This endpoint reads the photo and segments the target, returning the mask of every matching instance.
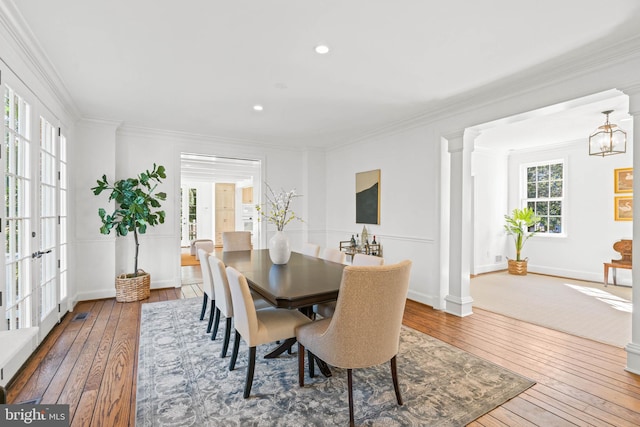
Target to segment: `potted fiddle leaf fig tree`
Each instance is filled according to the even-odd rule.
[[[166,200],[166,193],[157,191],[158,186],[166,176],[165,167],[154,163],[153,169],[142,172],[135,177],[118,180],[110,184],[105,174],[97,181],[97,185],[91,189],[95,195],[99,195],[104,191],[109,192],[108,202],[115,201],[115,209],[110,214],[103,208],[98,209],[98,214],[102,223],[100,233],[107,235],[114,229],[118,236],[127,236],[130,232],[134,234],[135,248],[134,266],[133,273],[120,275],[116,279],[116,301],[125,302],[137,301],[149,297],[150,293],[150,275],[138,267],[139,239],[138,235],[146,233],[147,228],[163,223],[165,219],[165,210],[158,210],[161,206],[160,202]]]
[[[532,208],[527,207],[522,209],[515,208],[510,215],[504,215],[505,221],[504,227],[507,233],[514,238],[516,253],[516,260],[508,259],[508,273],[518,275],[527,275],[527,264],[528,258],[522,259],[521,252],[524,245],[529,238],[536,234],[536,231],[530,231],[528,230],[542,219],[535,214]]]

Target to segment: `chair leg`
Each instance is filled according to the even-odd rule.
[[[221,356],[221,358],[227,357],[226,356],[230,340],[231,326],[231,318],[227,316],[226,321],[226,326],[224,340]]]
[[[393,383],[398,405],[403,405],[402,397],[401,396],[398,381],[397,373],[396,356],[394,356],[390,361],[392,376]]]
[[[249,364],[247,372],[245,387],[243,396],[245,399],[249,397],[252,385],[254,373],[255,365],[256,347],[249,347],[249,355],[248,360]]]
[[[298,341],[298,368],[299,386],[302,387],[304,386],[304,346],[300,343]]]
[[[315,376],[315,357],[308,349],[309,367],[309,374],[310,378],[314,378]]]
[[[208,301],[208,295],[205,293],[203,297],[203,301],[201,313],[200,318],[201,322],[203,320],[205,315]]]
[[[211,340],[215,340],[217,335],[219,324],[221,312],[220,312],[219,308],[216,307],[214,324],[214,328],[211,336]]]
[[[239,348],[240,340],[240,336],[239,331],[235,330],[234,342],[229,368],[230,372],[231,371],[235,369],[235,365],[237,358]]]
[[[211,333],[212,326],[214,318],[215,304],[215,300],[212,300],[211,308],[209,312],[209,317],[207,329],[207,333]]]
[[[355,426],[354,415],[353,399],[352,384],[352,369],[347,369],[348,383],[348,388],[349,408],[350,426],[353,427]]]

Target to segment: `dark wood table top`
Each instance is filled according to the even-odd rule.
[[[293,252],[288,263],[284,265],[275,265],[271,262],[268,249],[259,250],[224,252],[217,250],[215,254],[226,266],[230,266],[241,272],[246,278],[251,289],[260,295],[276,307],[290,309],[307,307],[320,303],[336,300],[338,293],[345,265],[328,261],[322,259]]]

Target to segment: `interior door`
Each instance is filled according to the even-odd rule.
[[[30,96],[30,91],[16,79],[12,79],[3,73],[2,91],[4,95],[3,146],[2,150],[4,179],[2,183],[5,196],[3,202],[5,215],[3,231],[5,235],[4,281],[3,285],[4,297],[0,303],[0,314],[7,322],[2,322],[0,329],[16,329],[34,326],[40,327],[40,338],[44,338],[66,310],[67,285],[66,253],[67,249],[66,226],[66,141],[59,126],[54,125],[57,121],[38,100]]]

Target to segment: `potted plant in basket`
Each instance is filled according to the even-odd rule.
[[[301,195],[297,194],[295,189],[286,192],[282,189],[277,193],[266,183],[267,191],[266,196],[267,202],[264,208],[260,205],[256,205],[256,210],[259,214],[259,218],[275,225],[277,229],[276,233],[269,241],[269,253],[273,264],[286,264],[290,257],[291,252],[288,239],[283,231],[286,224],[294,220],[304,221],[295,214],[291,207],[291,203],[294,198],[301,197]]]
[[[529,231],[529,228],[533,226],[542,219],[536,216],[532,208],[528,208],[514,209],[511,215],[504,215],[505,223],[504,227],[507,233],[514,238],[516,253],[516,260],[508,259],[508,271],[510,274],[523,275],[527,275],[527,262],[528,258],[521,259],[521,251],[526,241],[536,233],[536,231]]]
[[[115,210],[109,215],[105,209],[101,208],[97,211],[103,225],[99,228],[101,233],[107,235],[114,228],[118,236],[126,236],[129,232],[133,232],[135,245],[134,271],[130,274],[124,274],[116,278],[116,300],[120,302],[136,301],[149,297],[150,291],[150,275],[143,270],[138,268],[139,243],[138,234],[144,234],[149,226],[153,226],[165,222],[165,212],[157,209],[161,207],[160,201],[166,200],[166,192],[156,192],[157,186],[166,175],[164,166],[157,166],[154,162],[153,169],[138,174],[136,178],[127,178],[116,181],[111,185],[104,174],[97,182],[97,186],[91,189],[95,195],[99,195],[104,191],[110,191],[108,201],[116,201]]]

